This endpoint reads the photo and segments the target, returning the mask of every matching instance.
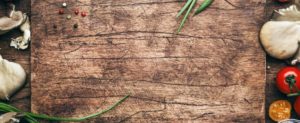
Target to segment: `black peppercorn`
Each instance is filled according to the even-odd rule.
[[[73,28],[76,28],[74,29],[78,28],[78,24],[77,23],[73,25]]]
[[[57,25],[54,24],[53,27],[55,30],[57,27]]]

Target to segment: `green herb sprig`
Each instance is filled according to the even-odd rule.
[[[84,117],[78,118],[72,118],[54,117],[42,114],[37,114],[29,112],[24,112],[19,109],[16,108],[12,106],[5,103],[0,102],[0,112],[5,112],[3,113],[11,112],[15,112],[20,113],[24,115],[24,119],[30,123],[39,123],[37,119],[41,119],[51,121],[55,121],[72,122],[81,122],[89,119],[92,118],[99,116],[112,110],[125,101],[130,95],[127,95],[113,105],[106,109],[101,111],[94,114],[89,115]]]
[[[177,33],[181,32],[182,29],[188,17],[195,5],[198,0],[187,0],[186,4],[183,7],[179,12],[176,17],[178,18],[179,17],[186,11],[186,12],[183,18],[177,31]],[[203,2],[195,12],[194,15],[197,15],[203,11],[207,8],[212,4],[214,0],[204,0]]]

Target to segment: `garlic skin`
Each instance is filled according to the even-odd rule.
[[[24,85],[26,78],[26,73],[22,66],[16,63],[3,59],[1,55],[0,56],[0,94],[0,99],[3,100],[9,100],[10,96],[13,94]]]

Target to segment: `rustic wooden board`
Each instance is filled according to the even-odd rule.
[[[70,9],[78,7],[91,13],[88,17],[75,16],[70,20],[66,20],[66,15],[57,15],[61,0],[38,0],[32,2],[32,40],[31,57],[32,81],[31,88],[32,94],[31,105],[32,111],[51,115],[76,116],[82,116],[92,113],[109,106],[128,93],[133,94],[128,100],[115,110],[89,122],[181,122],[185,121],[204,122],[264,122],[265,74],[265,55],[259,44],[258,37],[259,28],[263,21],[265,0],[255,0],[247,1],[231,0],[231,5],[225,1],[216,1],[211,8],[201,14],[189,20],[181,34],[175,34],[179,21],[173,17],[184,4],[176,0],[72,0],[68,1]],[[73,29],[73,23],[79,23],[79,29]],[[57,24],[57,28],[52,27]]]

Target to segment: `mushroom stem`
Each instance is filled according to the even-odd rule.
[[[294,4],[296,5],[299,10],[300,8],[300,0],[294,0]]]
[[[9,4],[9,6],[11,10],[9,13],[9,17],[12,17],[15,11],[15,5],[13,4]]]
[[[29,18],[27,16],[25,23],[21,25],[20,29],[23,33],[23,37],[22,37],[19,39],[23,39],[19,42],[18,43],[17,49],[21,49],[23,50],[28,48],[28,45],[31,37],[30,26]]]
[[[294,57],[291,62],[291,65],[295,65],[300,62],[300,52],[299,43],[300,43],[298,40],[298,50],[295,56]]]
[[[20,36],[15,39],[12,39],[11,43],[10,44],[11,47],[15,47],[14,48],[23,50],[28,48],[28,46],[31,36],[30,28],[30,24],[28,16],[25,14],[24,13],[25,21],[20,27],[20,29],[23,33],[23,36]]]
[[[15,9],[15,5],[13,4],[9,4],[9,6],[11,10],[6,17],[1,17],[0,20],[0,35],[3,34],[4,34],[12,30],[12,29],[19,28],[23,32],[23,36],[17,37],[16,39],[12,39],[10,46],[11,46],[17,49],[24,49],[28,48],[28,43],[30,40],[30,34],[31,36],[30,29],[30,24],[28,16],[24,13],[20,11],[16,11]]]

